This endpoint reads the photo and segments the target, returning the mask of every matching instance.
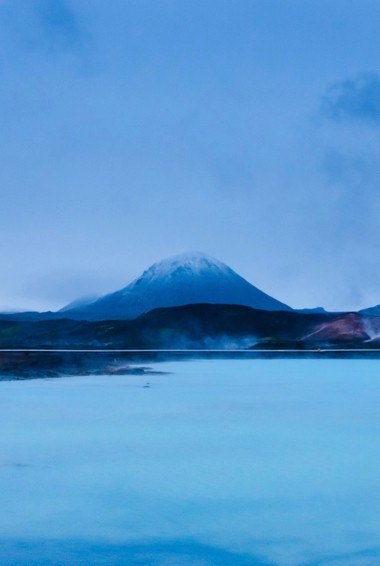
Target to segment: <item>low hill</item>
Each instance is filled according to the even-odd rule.
[[[0,320],[0,348],[86,348],[133,349],[188,349],[239,348],[262,347],[269,348],[281,347],[290,348],[343,346],[376,344],[378,339],[377,329],[380,328],[380,318],[376,319],[372,317],[370,328],[367,318],[357,313],[316,313],[304,314],[296,312],[258,310],[243,306],[231,305],[195,304],[177,307],[155,309],[133,320],[85,321],[78,321],[66,319],[58,320],[32,321]]]

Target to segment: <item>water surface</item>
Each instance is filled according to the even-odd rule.
[[[1,481],[0,510],[0,563],[8,565],[130,564],[198,566],[223,565],[373,566],[380,564],[380,391],[379,362],[375,360],[213,360],[157,363],[152,366],[170,374],[149,376],[151,388],[144,388],[146,376],[93,376],[0,383],[0,477]]]

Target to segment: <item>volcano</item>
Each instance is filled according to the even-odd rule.
[[[183,254],[169,258],[154,264],[146,270],[143,274],[121,290],[103,296],[94,301],[72,307],[68,306],[61,310],[67,317],[85,320],[128,319],[135,318],[142,314],[159,307],[170,307],[201,303],[238,305],[249,306],[257,309],[273,311],[292,311],[289,306],[268,295],[251,284],[225,264],[205,254],[197,252]]]

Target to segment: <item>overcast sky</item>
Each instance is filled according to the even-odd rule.
[[[352,309],[380,304],[380,3],[376,0],[99,0],[0,0],[0,159],[1,309],[56,309],[81,295],[106,293],[123,287],[153,262],[184,251],[201,250],[225,262],[259,288],[293,307],[323,306],[329,309]]]

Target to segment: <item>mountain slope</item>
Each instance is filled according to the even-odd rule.
[[[376,306],[371,307],[357,311],[361,314],[367,316],[379,316],[380,314],[380,305],[376,305]]]
[[[291,311],[291,308],[256,288],[222,262],[201,253],[187,253],[167,259],[153,265],[138,278],[121,290],[107,295],[89,304],[73,308],[64,307],[63,311],[66,317],[92,320],[134,318],[155,308],[162,307],[169,307],[200,303],[223,304],[235,304],[249,306],[258,309],[274,311],[280,310]]]

